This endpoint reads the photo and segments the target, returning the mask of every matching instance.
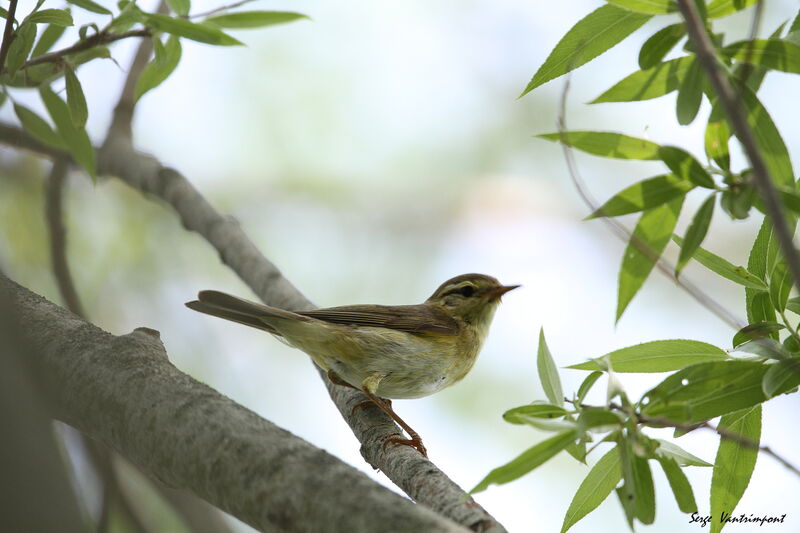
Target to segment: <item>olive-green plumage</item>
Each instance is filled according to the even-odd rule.
[[[356,305],[292,312],[248,301],[217,291],[200,291],[197,301],[187,302],[187,306],[197,311],[265,330],[284,339],[287,343],[309,354],[317,365],[340,380],[373,396],[395,399],[418,398],[432,394],[461,380],[471,369],[485,340],[493,316],[502,295],[518,285],[503,286],[493,277],[480,274],[465,274],[446,281],[423,304],[398,306]]]

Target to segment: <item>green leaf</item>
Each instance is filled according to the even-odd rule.
[[[583,430],[593,430],[602,432],[611,431],[622,425],[622,419],[614,412],[601,408],[587,408],[582,410],[578,418],[578,426]]]
[[[775,322],[759,322],[754,324],[750,324],[739,330],[734,336],[732,342],[734,348],[752,340],[762,338],[769,338],[772,334],[785,328],[783,325]]]
[[[683,125],[687,125],[691,123],[697,115],[702,101],[703,89],[703,75],[699,61],[695,59],[689,67],[679,87],[676,105],[676,114],[679,124]]]
[[[654,439],[658,442],[658,446],[655,451],[656,458],[663,458],[672,459],[676,461],[679,466],[696,466],[709,467],[714,465],[697,457],[675,444],[671,442],[660,439]]]
[[[543,329],[540,329],[538,353],[537,356],[537,367],[542,387],[547,397],[553,405],[563,406],[564,401],[564,397],[558,372],[546,342]]]
[[[190,10],[191,6],[190,0],[166,0],[168,7],[175,13],[180,16],[187,16]]]
[[[695,254],[703,241],[708,231],[713,213],[715,196],[711,194],[698,210],[687,230],[685,239],[681,249],[675,271],[677,277],[682,269]]]
[[[56,9],[44,9],[33,13],[27,17],[27,20],[32,23],[45,23],[65,27],[73,26],[72,16],[68,10]]]
[[[710,18],[718,18],[729,15],[742,10],[758,2],[760,0],[714,0],[707,5],[707,16]]]
[[[572,131],[536,135],[536,137],[562,143],[591,154],[605,157],[623,159],[650,160],[658,159],[658,153],[659,145],[650,141],[612,132],[588,131]]]
[[[642,286],[665,247],[674,229],[683,201],[681,197],[668,203],[644,212],[636,226],[630,241],[625,251],[619,276],[618,302],[616,316],[617,322],[634,296]]]
[[[91,12],[107,15],[112,15],[112,12],[104,7],[91,0],[67,0],[67,2],[71,4]]]
[[[582,403],[589,391],[597,380],[603,375],[602,371],[597,370],[589,374],[584,380],[579,387],[577,394],[578,403]]]
[[[155,30],[160,31],[199,42],[215,45],[226,46],[242,45],[243,43],[219,30],[213,27],[194,23],[188,20],[179,18],[173,18],[166,15],[156,14],[144,14],[146,25]]]
[[[565,34],[533,77],[523,92],[521,97],[546,82],[556,78],[579,67],[603,53],[620,42],[650,19],[651,16],[631,12],[612,5],[604,5],[591,13],[577,23]]]
[[[735,441],[721,438],[712,475],[710,508],[712,517],[721,517],[722,511],[731,516],[748,485],[754,469],[759,449],[747,447]],[[723,416],[718,427],[732,432],[756,444],[760,442],[761,430],[761,405]],[[719,519],[711,520],[711,533],[718,533],[725,524]]]
[[[26,61],[33,47],[36,36],[37,29],[35,23],[23,22],[16,31],[16,35],[9,47],[5,66],[9,75],[13,75],[18,70],[19,70]]]
[[[84,128],[75,127],[68,105],[47,86],[41,86],[40,95],[56,127],[58,133],[72,156],[90,175],[94,180],[96,177],[96,166],[94,149]]]
[[[769,114],[752,91],[745,87],[740,87],[741,94],[748,114],[747,119],[753,130],[759,150],[764,158],[768,169],[775,184],[787,186],[794,186],[794,178],[792,166],[788,150],[779,132]]]
[[[46,121],[33,111],[19,104],[14,104],[14,110],[24,129],[35,138],[43,143],[56,148],[63,148],[64,146],[61,140]]]
[[[786,309],[796,314],[800,315],[800,297],[790,298],[787,302]]]
[[[681,369],[693,364],[711,361],[720,361],[728,359],[727,352],[717,347],[703,342],[691,340],[676,339],[670,340],[652,341],[628,347],[608,353],[601,357],[610,360],[613,371],[623,373],[644,373],[667,372]],[[598,370],[599,366],[593,359],[584,363],[573,365],[566,368],[584,370]]]
[[[770,366],[769,370],[765,373],[762,383],[762,388],[764,393],[767,398],[771,398],[781,392],[794,387],[797,382],[797,378],[800,373],[800,359],[794,358],[782,360]]]
[[[722,170],[730,170],[730,161],[728,143],[731,136],[731,131],[727,121],[725,119],[725,114],[723,108],[715,101],[712,105],[712,109],[709,118],[705,133],[705,150],[707,157],[715,162]]]
[[[162,44],[160,40],[154,40],[155,56],[153,60],[144,68],[135,88],[135,99],[137,100],[148,91],[158,86],[165,81],[177,66],[180,60],[182,52],[179,38],[173,35],[166,40],[166,44]]]
[[[769,290],[771,303],[776,310],[780,312],[784,310],[786,306],[793,281],[786,263],[782,261],[775,266],[770,277],[770,286]]]
[[[757,39],[749,41],[741,41],[727,46],[720,50],[722,54],[730,59],[771,69],[791,73],[800,73],[800,45],[781,39]]]
[[[677,10],[674,1],[670,0],[606,0],[608,4],[611,4],[627,10],[647,14],[654,14],[652,15],[671,13]]]
[[[33,49],[31,56],[33,57],[37,57],[49,51],[52,47],[64,33],[66,27],[55,25],[49,25],[44,31]]]
[[[677,89],[681,84],[693,60],[693,56],[686,56],[661,63],[653,67],[635,72],[628,76],[606,91],[590,103],[641,101],[656,98],[667,94]]]
[[[470,495],[482,491],[492,484],[502,484],[510,482],[528,473],[547,461],[565,448],[576,439],[576,430],[567,430],[533,446],[508,463],[493,470],[470,491]]]
[[[754,354],[764,359],[774,359],[781,360],[788,359],[792,357],[791,353],[786,350],[782,343],[775,339],[767,337],[763,337],[748,341],[737,346],[736,351]]]
[[[586,218],[590,219],[600,217],[610,217],[623,215],[655,208],[663,205],[678,198],[682,200],[686,193],[696,186],[692,183],[669,174],[649,178],[628,187],[611,198],[596,211]]]
[[[564,533],[576,523],[599,506],[608,496],[615,487],[621,478],[622,474],[618,449],[614,447],[599,459],[582,482],[574,496],[564,517],[561,533]]]
[[[698,247],[692,257],[705,267],[723,277],[738,284],[755,289],[763,291],[767,290],[767,285],[756,276],[743,267],[734,265],[713,253],[701,247]],[[675,234],[672,239],[678,244],[682,246],[685,240]]]
[[[212,23],[221,27],[235,29],[244,29],[257,28],[293,22],[299,20],[309,18],[301,13],[274,11],[247,11],[245,12],[229,13],[208,18],[204,22]]]
[[[643,415],[666,418],[678,422],[693,423],[703,421],[762,403],[767,399],[762,389],[762,380],[770,366],[760,362],[744,361],[703,362],[686,368],[668,377],[660,384],[646,393],[643,398]],[[800,375],[794,375],[779,388],[775,394],[781,394],[800,384]]]
[[[84,128],[88,117],[88,109],[84,94],[80,82],[72,69],[68,66],[65,70],[65,79],[66,85],[67,101],[73,123],[78,128]]]
[[[690,181],[699,186],[715,189],[715,184],[713,179],[703,167],[691,154],[680,148],[673,146],[661,146],[658,151],[659,158],[665,163],[676,176],[682,179]]]
[[[679,23],[667,26],[658,31],[654,34],[642,45],[638,58],[638,62],[641,69],[645,70],[653,67],[660,63],[669,51],[687,34],[684,25]]]
[[[686,476],[675,460],[670,458],[657,458],[667,478],[680,510],[685,513],[694,513],[698,511],[692,488]]]
[[[652,476],[647,460],[637,455],[633,452],[631,444],[628,442],[620,447],[620,452],[624,484],[620,491],[620,497],[627,499],[627,504],[623,503],[630,520],[631,515],[645,524],[653,523],[655,516],[655,497]]]
[[[567,412],[564,408],[556,405],[541,403],[535,403],[518,407],[506,411],[503,415],[504,420],[510,423],[517,424],[526,424],[528,418],[541,418],[550,419],[563,417]]]

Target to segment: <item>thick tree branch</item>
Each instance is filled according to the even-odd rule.
[[[0,297],[10,301],[19,317],[19,332],[31,346],[31,352],[58,407],[59,418],[89,434],[128,457],[142,469],[170,486],[188,489],[261,531],[303,531],[350,532],[395,531],[458,532],[467,530],[429,510],[400,497],[334,457],[265,420],[176,369],[169,361],[156,331],[141,328],[120,338],[105,332],[0,275]]]
[[[741,143],[752,170],[753,182],[759,192],[768,216],[772,219],[774,231],[792,276],[795,288],[800,289],[800,255],[794,245],[793,238],[788,221],[778,194],[751,127],[747,120],[747,112],[739,94],[730,83],[715,53],[714,47],[706,31],[701,17],[693,0],[676,0],[686,25],[688,36],[696,51],[697,56],[721,102],[736,135]]]

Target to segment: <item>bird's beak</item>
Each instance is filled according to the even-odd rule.
[[[501,286],[487,291],[487,297],[489,301],[493,301],[500,300],[503,295],[508,292],[515,289],[520,287],[520,285],[511,285],[507,286]]]

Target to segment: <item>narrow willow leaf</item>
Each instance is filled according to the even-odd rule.
[[[787,302],[786,309],[796,314],[800,315],[800,297],[790,298]]]
[[[698,210],[687,230],[676,267],[675,272],[677,277],[682,269],[695,254],[705,238],[713,216],[715,196],[712,193],[704,202]]]
[[[673,24],[663,28],[654,34],[642,45],[638,58],[638,62],[641,69],[645,70],[653,67],[660,63],[669,51],[687,34],[683,24]]]
[[[511,409],[505,412],[503,417],[506,422],[518,425],[528,425],[545,431],[556,432],[561,432],[570,430],[574,431],[579,426],[576,422],[568,418],[564,419],[560,418],[541,416],[540,415],[546,414],[544,410],[539,410],[538,406],[523,406]]]
[[[66,28],[62,26],[54,25],[49,25],[44,31],[33,49],[31,56],[33,57],[37,57],[49,51],[63,34]]]
[[[663,417],[678,422],[693,423],[703,421],[738,410],[752,407],[763,402],[767,399],[762,389],[762,380],[770,365],[752,361],[726,361],[702,363],[688,367],[670,376],[645,394],[642,400],[644,406],[643,413],[650,416]],[[792,375],[774,394],[782,394],[800,384],[800,375]]]
[[[67,2],[71,4],[91,12],[107,15],[112,15],[112,12],[99,4],[91,0],[67,0]]]
[[[521,424],[525,423],[524,418],[542,418],[549,419],[562,417],[568,412],[562,407],[557,405],[542,403],[533,403],[533,404],[512,408],[504,413],[503,418],[508,422],[516,424]]]
[[[160,31],[199,42],[215,45],[226,46],[242,45],[243,43],[219,30],[210,26],[193,23],[186,19],[178,18],[173,18],[166,15],[156,14],[145,14],[145,21],[147,26],[155,30]]]
[[[786,306],[792,285],[792,278],[788,268],[785,262],[782,261],[775,266],[770,277],[770,299],[774,308],[779,312],[783,311]]]
[[[619,415],[612,411],[602,408],[587,408],[582,410],[578,418],[578,425],[583,431],[590,430],[604,432],[611,431],[618,428],[623,422]]]
[[[620,447],[624,484],[621,491],[627,501],[626,513],[630,521],[631,515],[645,524],[653,523],[655,516],[655,497],[652,476],[647,460],[634,454],[630,443]]]
[[[721,519],[723,512],[732,516],[736,506],[747,488],[756,463],[758,452],[758,448],[750,448],[732,440],[721,438],[716,458],[712,477],[710,505],[711,515],[711,533],[718,533],[725,524]],[[718,427],[732,432],[756,444],[760,443],[761,429],[761,405],[723,416],[719,423]]]
[[[777,339],[762,337],[748,341],[736,347],[736,352],[744,352],[754,354],[764,359],[770,359],[783,360],[791,358],[792,356]]]
[[[33,13],[27,17],[27,21],[34,23],[45,23],[65,27],[73,26],[72,16],[68,10],[58,9],[44,9]]]
[[[707,16],[710,18],[718,18],[726,16],[742,10],[758,2],[760,0],[714,0],[707,5]]]
[[[70,111],[66,103],[47,86],[42,86],[40,90],[40,95],[50,116],[55,124],[58,133],[72,156],[90,175],[94,180],[96,177],[96,166],[94,149],[85,129],[76,127],[73,122]]]
[[[65,70],[65,79],[66,85],[67,101],[73,123],[78,128],[83,128],[88,118],[88,108],[80,82],[71,67],[67,66]]]
[[[550,459],[565,448],[576,439],[576,434],[575,430],[567,430],[533,446],[508,463],[493,470],[470,491],[470,495],[482,491],[492,484],[503,484],[514,480],[528,473]]]
[[[788,387],[792,388],[792,384],[796,383],[797,376],[800,375],[800,359],[794,358],[790,358],[782,360],[775,364],[771,365],[769,369],[764,376],[762,383],[762,388],[766,397],[770,398],[778,394],[783,391]]]
[[[656,98],[667,94],[677,89],[681,84],[693,60],[693,56],[687,56],[660,63],[653,67],[635,72],[628,76],[589,103],[640,101]]]
[[[8,73],[13,75],[26,61],[33,47],[36,36],[37,30],[36,24],[26,21],[21,24],[17,30],[15,36],[8,49],[8,53],[5,66]]]
[[[611,158],[645,160],[653,160],[658,159],[658,153],[659,145],[646,140],[612,132],[590,131],[570,131],[536,135],[536,137],[562,143],[590,154]]]
[[[62,149],[64,145],[59,136],[53,130],[47,122],[37,114],[29,109],[19,104],[14,104],[14,110],[24,129],[38,140],[50,146]]]
[[[763,291],[767,290],[767,285],[758,277],[743,267],[734,265],[717,255],[699,246],[694,253],[693,258],[710,270],[727,279],[743,286]],[[685,240],[675,234],[672,239],[678,244],[682,246]]]
[[[636,226],[630,241],[625,251],[619,276],[618,302],[616,316],[617,322],[634,296],[642,286],[664,249],[672,234],[684,199],[680,197],[670,202],[644,212]]]
[[[728,144],[731,136],[731,131],[727,121],[725,119],[725,114],[723,108],[717,102],[713,102],[711,111],[705,133],[705,150],[707,157],[715,162],[722,170],[730,170],[730,161]]]
[[[658,446],[655,451],[656,458],[666,458],[675,460],[679,466],[695,466],[710,467],[714,465],[697,457],[675,444],[671,442],[660,439],[654,439],[658,442]]]
[[[602,358],[610,361],[614,371],[624,373],[642,373],[667,372],[681,369],[693,364],[704,362],[725,360],[729,358],[725,351],[713,345],[693,340],[676,339],[670,340],[652,341],[624,348],[605,354]],[[599,370],[599,364],[592,360],[587,362],[570,366],[566,368],[585,370]]]
[[[703,75],[699,61],[695,59],[688,68],[679,88],[676,104],[676,114],[679,125],[687,125],[691,123],[697,115],[702,101],[703,89]]]
[[[208,18],[203,22],[209,22],[224,28],[237,29],[244,29],[257,28],[288,23],[308,18],[307,16],[299,13],[292,12],[270,11],[247,11],[245,12],[229,13]]]
[[[596,381],[603,375],[602,371],[597,370],[589,374],[584,380],[579,387],[577,394],[578,403],[582,403],[588,393]]]
[[[693,513],[698,511],[697,506],[691,485],[680,467],[674,459],[658,457],[658,460],[666,476],[680,510],[685,513]]]
[[[774,247],[769,246],[772,239],[772,226],[767,217],[765,217],[751,249],[748,260],[748,270],[754,275],[763,280],[767,279],[767,263],[774,260],[768,258],[774,251]],[[774,309],[771,304],[768,292],[757,292],[749,287],[746,291],[746,306],[748,323],[769,322],[775,322],[776,317]],[[775,333],[771,337],[777,339],[779,334]],[[766,284],[762,289],[767,289]]]
[[[769,338],[772,334],[785,328],[784,325],[774,322],[757,322],[759,323],[750,324],[739,330],[734,336],[732,342],[734,348],[752,340],[762,338]]]
[[[521,97],[546,82],[556,78],[579,67],[603,53],[620,42],[650,19],[652,16],[631,12],[612,5],[604,5],[591,13],[577,23],[565,34],[533,77],[523,92]]]
[[[599,459],[591,469],[580,485],[571,502],[564,518],[561,533],[565,532],[585,516],[595,509],[605,500],[621,479],[622,474],[618,449],[614,447]]]
[[[654,15],[661,14],[671,13],[678,10],[673,0],[605,0],[610,4],[635,12]]]
[[[135,99],[139,99],[143,95],[150,90],[158,86],[168,78],[177,66],[180,60],[182,54],[182,50],[179,38],[173,35],[167,39],[163,46],[159,40],[154,40],[155,56],[153,60],[145,67],[137,83],[135,90]]]
[[[190,0],[166,0],[168,7],[175,13],[180,16],[185,16],[189,13],[191,6]]]
[[[546,342],[543,329],[540,329],[538,353],[537,354],[537,367],[541,384],[546,395],[552,404],[562,406],[564,402],[564,397],[558,372]]]
[[[688,152],[680,148],[673,146],[661,146],[658,151],[659,157],[670,169],[675,175],[682,179],[691,181],[697,185],[715,190],[715,184],[713,179],[701,164]]]
[[[722,54],[730,59],[759,66],[770,69],[791,73],[800,73],[800,45],[783,39],[758,39],[750,41],[741,41],[727,46],[720,50]]]
[[[587,219],[618,216],[651,209],[665,204],[678,198],[682,199],[695,186],[692,182],[678,178],[673,175],[669,174],[649,178],[630,186],[611,198],[596,211],[587,217]]]
[[[740,87],[741,92],[748,115],[748,122],[753,129],[759,149],[764,158],[772,179],[776,185],[794,186],[794,177],[789,153],[779,132],[769,114],[752,91],[745,87]]]

